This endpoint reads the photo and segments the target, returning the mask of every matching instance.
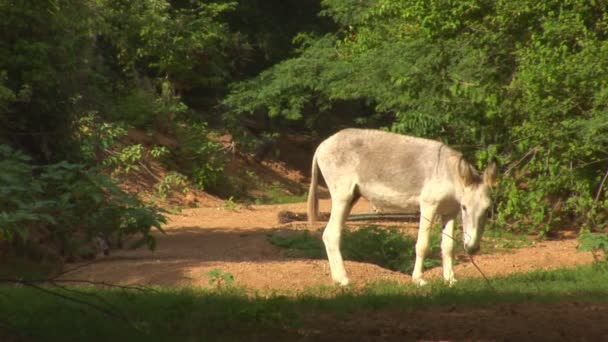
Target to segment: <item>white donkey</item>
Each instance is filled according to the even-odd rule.
[[[445,281],[451,284],[455,282],[453,267],[454,220],[461,212],[464,231],[464,247],[470,254],[478,251],[488,208],[491,204],[488,187],[495,182],[496,168],[494,164],[487,168],[482,176],[468,163],[464,160],[461,154],[440,142],[376,130],[344,129],[325,140],[318,147],[312,160],[312,173],[308,201],[308,216],[311,224],[318,218],[318,201],[316,191],[318,180],[318,169],[322,172],[331,196],[331,214],[323,235],[333,280],[343,285],[349,284],[340,249],[341,231],[354,203],[362,196],[382,207],[405,208],[418,204],[421,215],[416,250],[416,259],[412,276],[415,283],[421,285],[427,284],[422,278],[423,260],[428,251],[430,229],[435,218],[441,218],[444,225],[441,244],[443,264],[443,274]]]

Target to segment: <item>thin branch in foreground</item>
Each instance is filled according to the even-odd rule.
[[[463,246],[462,248],[463,250],[471,262],[485,281],[487,285],[492,291],[496,292],[496,290],[489,279],[477,264],[474,259],[473,255],[469,254]],[[442,231],[442,233],[441,231],[442,236],[446,236],[453,240],[453,241],[456,245],[460,245],[454,237],[447,234]],[[465,232],[463,232],[463,234],[468,234]],[[428,220],[427,218],[424,219]]]
[[[128,326],[137,331],[142,332],[126,315],[113,307],[113,305],[106,300],[96,295],[85,293],[80,291],[56,284],[52,281],[47,280],[41,281],[31,281],[19,279],[0,279],[0,283],[10,283],[29,287],[51,296],[57,297],[83,306],[91,308],[99,312],[108,317],[115,319],[124,323]],[[108,306],[107,307],[56,291],[44,287],[36,284],[38,282],[49,282],[57,288],[70,293],[74,293],[83,296],[93,297]]]
[[[58,279],[54,277],[49,279],[29,279],[25,281],[32,283],[40,284],[47,283],[55,284],[60,283],[66,283],[83,284],[99,286],[122,289],[127,290],[136,290],[142,292],[158,292],[156,289],[148,287],[143,286],[131,285],[121,285],[104,282],[93,281],[82,279]],[[0,283],[4,282],[7,283],[21,283],[23,280],[8,278],[0,278]]]
[[[79,299],[64,295],[64,294],[44,288],[44,287],[34,284],[24,280],[14,280],[13,283],[23,285],[37,290],[52,296],[61,298],[71,302],[77,303],[86,306],[90,307],[104,314],[109,317],[120,318],[122,321],[123,317],[117,317],[115,313],[108,309],[96,304],[87,302]]]
[[[473,256],[468,253],[466,253],[469,258],[469,259],[474,266],[484,279],[488,287],[494,292],[496,292],[496,288],[494,287],[489,279],[477,264],[474,259]]]
[[[477,264],[474,259],[472,255],[467,252],[466,249],[462,248],[469,259],[474,266],[484,279],[487,285],[492,291],[496,292],[496,290],[489,279]],[[446,236],[453,240],[456,244],[458,246],[459,244],[455,238],[443,232],[443,230],[441,231],[442,237]],[[428,218],[423,216],[420,217],[427,221],[432,225],[434,222],[434,220]],[[467,234],[467,233],[463,231],[463,234]]]
[[[51,280],[55,280],[60,277],[66,274],[85,268],[94,264],[97,263],[97,260],[93,260],[93,261],[88,262],[74,267],[69,269],[64,270],[60,272],[52,277],[51,276]]]
[[[142,292],[159,292],[155,289],[150,287],[134,285],[121,285],[104,282],[100,282],[80,279],[54,279],[50,282],[55,283],[67,283],[84,284],[114,288],[122,289],[127,290],[136,290]],[[35,281],[30,280],[30,282],[38,282],[42,283],[47,280],[33,280]]]

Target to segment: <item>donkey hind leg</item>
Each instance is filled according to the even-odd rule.
[[[336,196],[332,196],[332,206],[329,220],[323,234],[323,240],[326,250],[330,266],[331,274],[333,280],[343,286],[348,285],[349,281],[345,270],[342,256],[340,250],[341,231],[352,206],[355,197],[351,195],[343,198]]]
[[[443,275],[444,279],[450,286],[454,284],[456,280],[454,276],[453,266],[454,248],[454,218],[449,218],[443,217],[444,228],[442,234],[441,240],[441,244],[443,271]]]
[[[436,207],[429,205],[420,205],[420,221],[418,235],[416,245],[416,256],[414,268],[412,275],[412,279],[415,284],[422,286],[428,284],[422,277],[424,259],[428,251],[430,234],[430,230],[435,219]]]

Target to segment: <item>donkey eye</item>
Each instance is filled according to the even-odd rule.
[[[467,210],[466,206],[464,205],[461,206],[462,210],[466,212]]]

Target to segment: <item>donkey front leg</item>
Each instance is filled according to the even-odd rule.
[[[441,244],[442,255],[443,271],[443,275],[444,279],[449,285],[453,285],[456,281],[454,276],[453,265],[453,258],[454,254],[453,250],[454,242],[454,218],[443,218],[444,228],[442,233]]]
[[[332,206],[330,218],[323,234],[323,240],[326,250],[330,267],[332,279],[343,286],[348,285],[349,281],[345,270],[342,256],[340,250],[341,231],[349,213],[351,200],[332,200]]]
[[[418,236],[416,246],[416,258],[412,278],[414,283],[421,286],[427,283],[422,277],[424,259],[428,251],[430,235],[430,230],[434,221],[436,209],[435,206],[421,205],[420,212],[421,210]]]

